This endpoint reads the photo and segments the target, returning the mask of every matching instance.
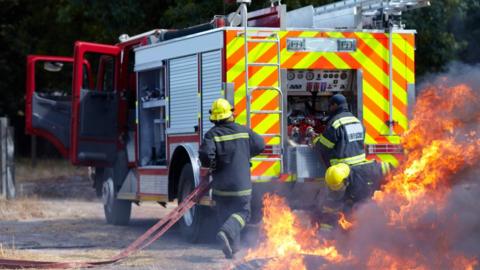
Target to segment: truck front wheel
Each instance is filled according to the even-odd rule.
[[[106,219],[108,224],[119,225],[127,225],[129,222],[131,214],[131,202],[126,200],[120,200],[116,198],[116,191],[113,179],[112,177],[108,177],[103,183],[102,192],[102,198],[104,206],[104,211]]]

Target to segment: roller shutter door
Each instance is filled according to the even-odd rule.
[[[219,50],[205,53],[202,54],[202,128],[202,136],[213,126],[209,119],[209,110],[213,101],[223,96],[222,95],[222,68],[221,51]]]
[[[199,108],[198,87],[198,60],[197,55],[193,55],[170,60],[169,65],[169,105],[170,125],[167,133],[192,133],[195,131],[194,127],[198,125]]]

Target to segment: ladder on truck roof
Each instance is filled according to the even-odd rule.
[[[248,13],[247,17],[249,26],[262,27],[298,28],[353,29],[385,29],[394,26],[394,28],[403,28],[401,21],[402,12],[429,6],[430,0],[343,0],[317,7],[310,5],[286,12],[286,5],[282,5],[279,1],[272,1],[272,6],[270,7]],[[236,23],[230,24],[230,26],[236,26],[241,22],[236,20]],[[237,2],[251,2],[246,0],[237,0]]]
[[[424,7],[429,5],[430,0],[344,0],[315,8],[315,14],[319,15],[320,14],[343,10],[346,9],[356,7],[360,8],[364,12],[370,13],[380,10],[391,13],[396,13],[408,10]]]
[[[430,5],[430,0],[345,0],[314,8],[313,20],[316,27],[355,28],[381,28],[387,26],[384,22],[387,22],[395,27],[403,28],[399,19],[403,12],[428,6]]]

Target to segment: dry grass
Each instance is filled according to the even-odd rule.
[[[75,194],[83,194],[82,192],[78,192],[78,188],[88,188],[89,192],[91,183],[87,180],[88,168],[84,167],[75,167],[68,163],[68,161],[55,159],[47,159],[39,160],[36,167],[32,169],[30,159],[16,159],[16,188],[17,198],[13,200],[8,200],[0,199],[0,220],[22,220],[48,218],[54,217],[60,213],[67,214],[76,213],[72,209],[66,208],[59,209],[43,198],[75,198]]]
[[[0,243],[0,258],[6,259],[19,260],[27,260],[50,261],[57,261],[61,259],[60,257],[56,255],[52,255],[40,254],[38,252],[32,251],[20,250],[16,248],[15,243],[13,240],[11,244],[6,244]]]
[[[0,258],[17,259],[29,259],[30,255],[29,253],[23,252],[19,252],[15,247],[14,243],[11,244],[13,245],[5,245],[1,243],[0,244]]]
[[[54,261],[62,259],[60,257],[55,255],[51,255],[39,254],[38,252],[21,250],[17,249],[14,242],[10,243],[12,244],[4,244],[0,243],[0,258],[4,259],[23,260],[29,260],[50,261]]]
[[[93,250],[89,252],[80,252],[72,250],[65,252],[54,252],[56,253],[42,251],[22,250],[16,248],[14,242],[11,243],[13,244],[7,245],[0,243],[0,258],[19,260],[47,261],[56,262],[73,262],[92,261],[110,258],[114,255],[116,255],[116,253],[112,251],[105,251]]]
[[[46,204],[33,197],[29,198],[21,198],[13,200],[8,200],[0,199],[0,220],[23,220],[35,218],[44,218],[45,216],[43,209],[46,209]]]
[[[88,251],[80,250],[57,251],[53,253],[51,252],[40,251],[22,250],[17,249],[13,241],[11,245],[6,245],[0,243],[0,259],[26,260],[58,262],[91,262],[108,260],[116,255],[121,251],[113,250],[92,249]],[[147,252],[140,251],[117,263],[127,267],[137,267],[142,266],[152,270],[161,269],[156,267],[155,260],[152,255]]]
[[[20,158],[16,160],[15,167],[15,178],[17,182],[27,181],[44,180],[52,179],[60,177],[68,177],[81,175],[85,176],[88,175],[88,167],[77,167],[70,164],[68,160],[56,159],[38,159],[36,167],[31,167],[31,160],[26,158]]]

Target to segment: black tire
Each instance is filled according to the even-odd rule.
[[[186,241],[194,243],[198,242],[203,234],[203,226],[205,219],[205,217],[208,213],[209,208],[205,206],[195,205],[186,213],[184,215],[179,221],[180,230],[181,234]],[[188,163],[183,166],[180,175],[179,179],[178,200],[180,204],[194,189],[195,185],[192,165]]]
[[[131,202],[126,200],[120,200],[116,198],[117,191],[112,177],[108,177],[103,183],[102,194],[102,198],[104,206],[104,211],[107,223],[115,225],[128,225],[130,220],[131,212]]]

